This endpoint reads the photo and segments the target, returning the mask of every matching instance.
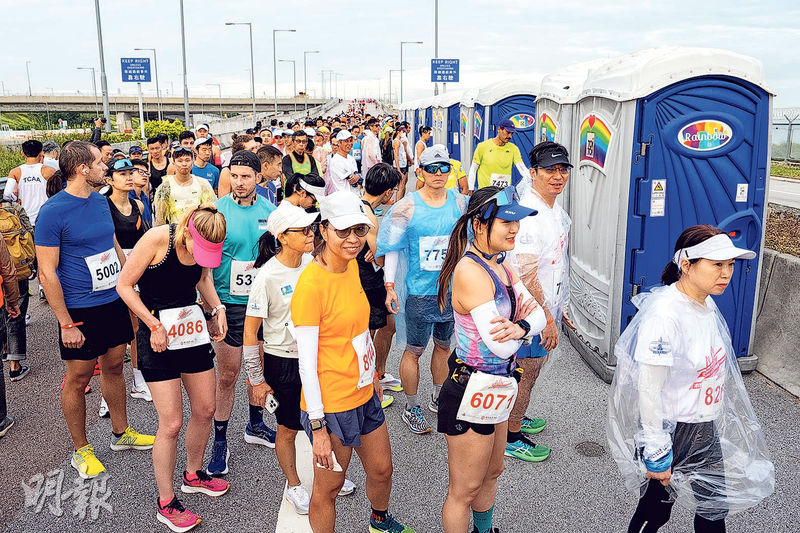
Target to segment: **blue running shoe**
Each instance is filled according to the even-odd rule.
[[[414,533],[416,531],[394,519],[392,515],[387,513],[386,519],[380,522],[371,517],[370,521],[369,532],[372,533]]]
[[[212,476],[218,476],[227,474],[229,472],[228,463],[230,455],[227,445],[227,441],[215,441],[212,448],[212,453],[207,470],[205,471]]]
[[[258,425],[252,426],[249,422],[246,428],[244,438],[247,443],[265,446],[271,448],[275,448],[275,444],[276,432],[270,428],[262,421]]]

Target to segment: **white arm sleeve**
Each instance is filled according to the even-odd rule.
[[[530,180],[530,173],[528,169],[523,162],[519,162],[515,163],[515,167],[518,171],[520,174],[523,181],[526,180]]]
[[[17,181],[13,178],[8,178],[5,187],[4,191],[3,198],[12,202],[17,200],[16,196],[13,192]]]
[[[245,370],[248,380],[252,386],[259,385],[265,381],[264,374],[259,353],[259,349],[258,345],[249,346],[245,345],[243,347],[243,357]]]
[[[527,317],[523,317],[529,324],[531,326],[530,335],[538,335],[547,326],[547,318],[541,305],[538,305]],[[516,293],[521,295],[525,301],[534,298],[522,281],[518,280],[514,287]]]
[[[295,330],[299,359],[299,370],[302,386],[302,390],[308,414],[310,419],[318,419],[325,418],[317,369],[319,326],[297,326]]]
[[[385,282],[390,283],[394,283],[399,261],[399,251],[391,251],[386,254],[384,260],[384,278]]]
[[[663,423],[664,416],[661,395],[662,387],[667,375],[668,367],[658,365],[640,364],[639,385],[639,400],[640,416],[643,430],[641,441],[644,445],[643,457],[649,461],[654,461],[659,459],[669,452],[672,446],[671,438],[668,432],[664,430]]]
[[[494,318],[500,315],[495,302],[492,300],[476,307],[470,311],[471,315],[482,340],[487,346],[493,354],[505,359],[509,358],[517,352],[522,343],[520,340],[511,340],[503,342],[499,342],[492,340],[493,336],[490,331],[495,328],[497,324],[489,322]]]
[[[479,166],[476,162],[472,162],[468,174],[468,186],[470,191],[475,190],[476,183],[477,173]]]

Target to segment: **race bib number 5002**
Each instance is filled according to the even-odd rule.
[[[84,258],[92,280],[92,292],[110,289],[115,287],[121,270],[121,266],[115,248]]]
[[[426,271],[440,271],[445,259],[449,242],[449,235],[441,235],[439,236],[430,236],[420,237],[419,242],[419,253],[420,269]]]

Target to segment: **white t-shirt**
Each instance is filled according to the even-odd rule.
[[[289,268],[279,261],[277,257],[272,257],[260,269],[253,283],[247,304],[246,315],[263,319],[264,351],[275,356],[298,359],[297,345],[293,333],[294,327],[291,321],[291,301],[296,285],[301,273],[310,262],[312,258],[308,253],[303,255],[299,268]]]
[[[357,193],[358,189],[346,180],[353,174],[358,172],[358,168],[356,160],[349,154],[345,157],[341,156],[338,152],[331,157],[329,165],[329,176],[332,192],[346,190]]]
[[[691,300],[677,289],[674,284],[667,287],[664,300],[658,302],[664,311],[649,315],[649,319],[640,323],[634,357],[637,363],[669,367],[661,392],[661,404],[665,419],[693,423],[712,420],[717,417],[723,404],[726,358],[734,355],[727,353],[717,323],[712,299],[708,297],[705,306]]]
[[[42,175],[42,163],[30,165],[20,165],[20,176],[18,184],[18,197],[30,220],[31,224],[35,226],[39,211],[41,207],[47,200],[46,188],[47,182]],[[11,184],[11,190],[13,190],[13,184]]]
[[[568,235],[571,219],[557,202],[551,208],[534,189],[529,189],[519,202],[526,207],[537,209],[538,215],[521,219],[514,252],[520,269],[524,269],[528,258],[537,262],[537,272],[545,297],[547,307],[556,319],[560,319],[569,297],[567,283],[569,274],[567,257]],[[523,254],[530,257],[522,259]]]

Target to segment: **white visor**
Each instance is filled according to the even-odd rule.
[[[315,186],[311,185],[303,180],[304,179],[299,179],[298,182],[301,188],[313,195],[318,199],[325,196],[325,191],[324,187]]]
[[[734,259],[752,259],[756,257],[756,253],[746,249],[735,247],[728,234],[718,234],[696,245],[678,250],[673,257],[673,261],[681,270],[681,263],[682,259],[697,259],[702,258],[716,261]]]

